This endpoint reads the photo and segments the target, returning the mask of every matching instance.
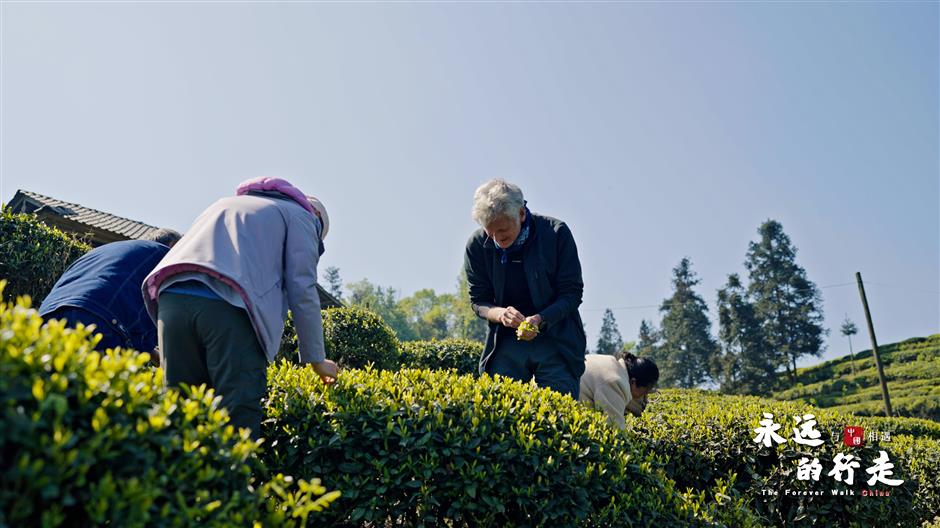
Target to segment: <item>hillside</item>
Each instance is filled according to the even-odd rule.
[[[774,393],[772,397],[781,400],[803,400],[823,408],[829,408],[851,414],[872,416],[884,414],[880,385],[871,349],[856,353],[854,358],[847,356],[798,370],[798,383],[795,387]],[[913,417],[940,421],[940,334],[914,338],[897,343],[878,345],[888,383],[889,393],[894,413],[899,416]]]

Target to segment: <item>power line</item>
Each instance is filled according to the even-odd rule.
[[[613,311],[625,310],[658,309],[665,304],[670,302],[665,300],[661,303],[657,304],[623,306],[599,308],[581,308],[580,310],[586,312],[602,311],[609,309]],[[863,285],[871,285],[896,289],[904,291],[935,295],[940,295],[940,292],[928,290],[917,290],[880,283],[867,281],[863,281]],[[818,290],[836,288],[850,286],[856,286],[857,282],[847,282],[814,287]],[[717,306],[716,302],[705,301],[708,306],[712,308]],[[811,290],[814,288],[790,288],[793,290]]]
[[[817,288],[819,289],[824,289],[847,286],[856,285],[856,283],[854,282],[846,282],[848,283],[843,283],[824,286],[821,286]]]
[[[926,290],[920,290],[892,285],[886,284],[867,281],[863,281],[863,285],[873,285],[879,287],[884,287],[912,293],[916,293],[934,295],[940,295],[940,291]]]
[[[581,311],[598,311],[610,309],[611,310],[626,310],[641,309],[658,308],[662,305],[639,305],[637,306],[623,306],[619,307],[599,308],[582,308]]]

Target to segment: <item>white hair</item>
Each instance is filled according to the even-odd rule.
[[[518,222],[518,212],[525,204],[522,191],[518,186],[501,179],[492,179],[478,187],[475,192],[472,213],[473,220],[484,227],[500,216],[506,216]]]

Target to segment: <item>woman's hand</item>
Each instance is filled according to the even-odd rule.
[[[328,359],[321,362],[317,362],[311,363],[312,368],[325,384],[330,385],[335,383],[339,368],[336,363]]]
[[[648,404],[648,399],[645,395],[641,398],[636,398],[632,399],[627,405],[626,410],[635,416],[640,417],[644,411]]]

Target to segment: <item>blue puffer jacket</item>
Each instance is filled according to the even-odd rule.
[[[124,339],[126,346],[142,351],[152,352],[156,345],[156,328],[146,311],[140,288],[145,278],[168,252],[170,248],[156,242],[135,240],[110,243],[94,249],[74,262],[59,279],[41,305],[39,312],[44,316],[60,308],[71,307],[86,310],[111,323],[114,330]]]

